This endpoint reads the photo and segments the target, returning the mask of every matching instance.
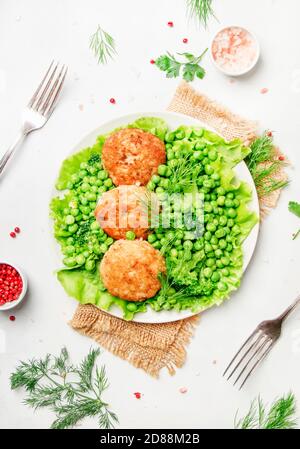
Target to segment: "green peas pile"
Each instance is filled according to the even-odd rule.
[[[67,207],[63,209],[61,218],[59,222],[59,230],[58,235],[60,239],[64,256],[63,263],[68,267],[83,266],[88,271],[94,270],[97,261],[108,249],[114,240],[107,235],[100,227],[95,218],[94,213],[98,198],[106,191],[114,188],[112,180],[109,177],[107,172],[103,168],[99,156],[95,155],[87,162],[82,162],[77,173],[73,174],[70,181],[67,186],[70,192],[71,199]]]
[[[173,266],[177,266],[183,261],[192,267],[189,275],[190,279],[197,279],[198,284],[206,286],[201,294],[208,296],[216,289],[222,292],[226,292],[228,288],[227,278],[231,275],[234,268],[231,264],[232,253],[239,244],[238,237],[241,231],[237,222],[238,210],[240,203],[236,197],[234,189],[227,189],[222,186],[217,164],[219,153],[213,144],[207,144],[203,138],[203,130],[193,131],[179,129],[166,135],[167,163],[159,166],[157,174],[153,176],[148,185],[149,190],[158,192],[160,199],[165,192],[172,193],[180,191],[184,193],[189,191],[186,186],[195,185],[203,200],[201,207],[197,204],[190,207],[194,218],[198,211],[202,216],[203,226],[201,235],[185,228],[178,229],[175,224],[176,215],[182,212],[182,207],[176,203],[169,202],[170,208],[169,212],[171,229],[166,229],[161,226],[148,236],[148,241],[157,249],[163,252],[166,258]],[[181,184],[176,177],[179,171],[187,178],[186,182]],[[174,282],[180,285],[181,281],[174,276]]]

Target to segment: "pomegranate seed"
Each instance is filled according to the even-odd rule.
[[[21,231],[19,227],[15,227],[14,231],[17,233],[20,233]]]
[[[151,59],[150,62],[151,64],[155,64],[155,60],[153,59]]]
[[[267,134],[268,137],[273,137],[273,135],[272,131],[268,131]]]
[[[135,394],[134,392],[134,396],[137,398],[135,399],[141,399],[141,393],[137,392]]]
[[[115,104],[116,102],[117,101],[113,98],[109,98],[111,99],[109,100],[111,104]]]
[[[13,315],[9,316],[10,321],[15,321],[15,317],[16,316]]]
[[[16,236],[16,233],[14,232],[10,232],[10,236],[13,238],[17,237]]]
[[[14,269],[10,266],[5,264],[0,264],[0,306],[6,303],[11,302],[19,298],[19,297],[22,292],[23,286],[23,282],[21,277],[19,273]]]
[[[181,41],[186,44],[187,42],[188,44],[188,39],[186,38],[185,38]]]
[[[268,93],[269,89],[267,88],[262,88],[260,92],[261,94],[265,94]]]
[[[279,156],[279,158],[277,158],[281,161],[284,161],[285,159],[285,157],[283,156]]]
[[[166,24],[170,27],[174,27],[174,23],[171,21],[170,21]]]

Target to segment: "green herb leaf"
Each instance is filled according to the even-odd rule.
[[[168,53],[157,58],[155,63],[158,68],[166,73],[166,78],[174,78],[179,76],[182,68],[182,76],[185,81],[189,82],[193,81],[196,75],[199,79],[203,79],[205,75],[205,70],[199,64],[205,54],[207,50],[207,48],[200,56],[196,57],[193,54],[185,52],[186,53],[176,53],[180,56],[184,57],[187,60],[183,62],[177,60],[172,54]]]
[[[296,404],[294,395],[290,393],[285,397],[279,398],[272,403],[269,409],[264,404],[261,398],[259,397],[252,402],[249,411],[244,418],[237,420],[237,415],[236,417],[234,425],[236,429],[291,429],[296,428],[297,424],[295,416],[296,410]]]
[[[292,201],[290,201],[289,204],[289,211],[291,212],[300,218],[300,203]]]
[[[86,417],[98,417],[99,426],[106,429],[114,427],[114,424],[118,422],[117,416],[109,410],[108,406],[101,398],[102,392],[108,387],[108,383],[104,367],[99,370],[95,365],[96,360],[100,353],[100,349],[91,349],[80,365],[74,367],[68,363],[69,357],[66,348],[63,348],[59,356],[52,356],[48,354],[44,359],[34,359],[27,362],[22,362],[11,375],[11,389],[16,389],[21,387],[25,388],[28,394],[24,402],[27,405],[36,409],[44,407],[49,407],[56,414],[56,418],[51,427],[55,429],[64,429],[73,426]]]
[[[90,48],[93,52],[98,61],[98,63],[105,64],[108,62],[108,59],[112,59],[116,52],[115,46],[115,42],[111,35],[105,31],[98,25],[96,32],[91,36],[90,41]]]
[[[187,7],[188,13],[190,17],[194,17],[198,22],[199,24],[203,24],[205,28],[207,27],[209,19],[214,16],[214,12],[212,6],[212,0],[187,0]]]

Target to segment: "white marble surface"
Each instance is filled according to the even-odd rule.
[[[53,275],[56,263],[52,238],[49,231],[48,204],[52,188],[60,163],[74,145],[88,132],[103,122],[126,113],[149,110],[165,110],[179,80],[169,80],[148,62],[166,50],[177,51],[190,50],[198,53],[208,44],[214,32],[223,24],[239,24],[250,28],[259,38],[262,49],[262,60],[254,73],[232,84],[213,67],[208,57],[204,60],[208,75],[203,81],[197,80],[193,86],[222,102],[236,112],[259,121],[262,129],[268,128],[276,131],[276,140],[294,164],[290,171],[291,184],[282,195],[279,206],[263,224],[255,256],[236,297],[217,310],[212,310],[205,314],[189,347],[185,366],[172,378],[165,371],[157,381],[104,351],[102,358],[106,365],[111,385],[106,397],[119,417],[121,428],[201,428],[232,427],[236,408],[246,411],[251,400],[260,393],[267,401],[292,389],[300,403],[299,371],[300,367],[300,309],[286,324],[282,338],[268,359],[241,393],[222,380],[221,373],[232,354],[243,340],[262,319],[273,317],[292,301],[299,290],[300,239],[293,242],[291,236],[300,222],[286,210],[290,199],[300,199],[299,178],[300,73],[299,28],[300,3],[296,0],[272,0],[215,0],[215,9],[220,23],[212,21],[208,31],[200,30],[186,20],[184,0],[123,1],[75,0],[48,1],[30,0],[2,0],[0,7],[0,98],[1,154],[12,141],[17,130],[22,106],[28,100],[44,69],[53,57],[66,62],[70,68],[65,90],[55,114],[44,129],[29,137],[0,184],[0,259],[8,259],[23,267],[30,279],[30,292],[24,305],[15,312],[16,322],[10,322],[8,312],[0,312],[0,428],[48,428],[54,416],[46,410],[34,412],[21,404],[25,392],[11,392],[9,386],[9,375],[19,360],[60,351],[61,345],[67,345],[74,361],[79,361],[91,345],[91,341],[72,331],[67,324],[76,306],[75,301],[67,297]],[[114,36],[118,45],[118,58],[106,67],[98,66],[88,47],[88,40],[99,23]],[[23,231],[17,239],[10,239],[9,233],[17,225]],[[83,422],[83,427],[96,427],[96,421]],[[132,394],[138,390],[144,395],[137,401]],[[259,94],[262,87],[270,89],[267,95]],[[185,395],[178,391],[183,385],[189,390]],[[170,19],[175,23],[174,29],[165,25]],[[182,44],[182,37],[189,37],[189,45]],[[109,103],[109,97],[116,97],[116,106]]]

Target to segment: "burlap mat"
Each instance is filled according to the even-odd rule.
[[[157,377],[161,368],[167,368],[170,374],[174,374],[176,368],[183,366],[186,356],[186,347],[193,333],[195,326],[199,320],[199,316],[176,322],[163,324],[143,324],[125,321],[111,316],[103,312],[93,305],[79,305],[70,324],[75,329],[84,335],[91,337],[103,347],[151,375]],[[248,145],[257,135],[257,126],[256,122],[244,119],[234,114],[215,101],[211,100],[204,95],[197,93],[187,83],[182,82],[177,89],[168,110],[185,114],[198,119],[214,129],[225,138],[229,140],[239,138]],[[267,196],[259,196],[262,216],[271,208],[275,207],[281,191],[277,191]],[[276,179],[285,180],[287,175],[281,170],[275,174]],[[278,155],[282,154],[277,149]]]

